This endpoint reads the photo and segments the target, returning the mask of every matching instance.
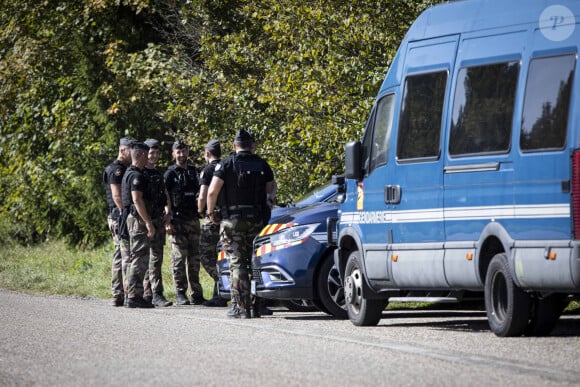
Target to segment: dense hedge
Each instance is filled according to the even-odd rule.
[[[122,135],[137,138],[156,137],[164,142],[163,163],[170,163],[170,144],[176,136],[187,140],[194,149],[193,162],[200,162],[202,145],[210,138],[219,138],[228,145],[239,127],[252,131],[258,139],[259,153],[270,161],[278,179],[280,201],[288,200],[328,180],[333,173],[341,173],[344,143],[360,135],[380,83],[404,33],[419,12],[436,1],[335,1],[255,0],[249,1],[229,0],[141,0],[37,1],[13,0],[0,7],[0,220],[20,242],[29,243],[52,237],[68,239],[71,244],[95,245],[107,239],[104,193],[101,182],[101,170],[115,157],[118,140]]]

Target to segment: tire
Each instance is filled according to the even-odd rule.
[[[525,333],[528,323],[531,305],[531,297],[521,289],[515,285],[509,267],[508,261],[505,252],[494,256],[488,268],[485,283],[485,287],[484,296],[487,315],[490,328],[498,337],[519,336]]]
[[[525,333],[526,336],[544,336],[549,335],[557,323],[563,311],[568,304],[566,295],[554,294],[542,299],[533,299],[529,323]]]
[[[358,251],[353,251],[350,255],[348,259],[345,271],[344,289],[347,308],[349,318],[355,326],[376,326],[382,317],[382,313],[389,300],[379,299],[369,299],[365,298],[365,287],[360,255]]]
[[[330,311],[328,311],[322,302],[318,299],[314,299],[310,301],[318,308],[318,309],[326,314],[331,315]]]
[[[347,319],[348,316],[344,294],[344,290],[338,269],[335,267],[332,255],[327,255],[324,259],[318,273],[317,282],[317,288],[318,298],[325,308],[327,310],[337,319]]]
[[[320,311],[311,301],[303,299],[294,299],[292,300],[285,300],[281,301],[281,305],[288,309],[289,311],[296,312],[309,312]]]

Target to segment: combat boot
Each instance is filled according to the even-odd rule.
[[[214,296],[213,298],[204,302],[203,305],[209,307],[226,307],[227,305],[227,301],[218,296]]]
[[[248,311],[238,308],[237,305],[235,307],[230,309],[227,313],[226,315],[228,318],[232,318],[245,319],[251,318],[251,313]]]
[[[164,294],[159,294],[155,293],[153,297],[153,304],[157,307],[168,307],[173,305],[173,303],[167,300],[163,295]]]
[[[124,305],[124,296],[115,296],[117,297],[113,297],[111,301],[111,305],[115,307],[120,307]]]
[[[128,298],[127,303],[127,307],[130,308],[154,308],[154,304],[150,303],[143,299],[143,297],[141,297],[137,296],[132,298],[130,297]]]
[[[150,295],[144,295],[143,298],[146,302],[151,303],[152,303],[153,299],[154,298]]]
[[[183,293],[177,293],[176,296],[176,304],[179,305],[190,305],[190,303],[185,294]]]
[[[190,298],[190,301],[192,305],[201,305],[208,300],[204,299],[203,295],[198,293],[194,293],[196,294],[192,294]]]

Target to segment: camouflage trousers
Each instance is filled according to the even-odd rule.
[[[119,236],[118,231],[118,217],[113,217],[110,213],[107,219],[108,226],[112,236],[114,244],[114,249],[112,263],[112,278],[111,287],[113,299],[123,299],[124,297],[126,287],[125,286],[124,275],[126,271],[125,265],[127,264],[129,256],[129,247],[127,241]]]
[[[217,246],[220,236],[219,229],[219,225],[212,223],[207,217],[202,223],[200,235],[199,250],[201,263],[206,271],[215,282],[219,281],[219,277],[216,264],[217,264]]]
[[[174,219],[172,222],[175,232],[170,236],[173,277],[177,293],[185,294],[189,286],[192,295],[198,295],[203,296],[203,290],[199,280],[200,262],[199,250],[200,230],[199,219],[194,219],[189,221]]]
[[[164,248],[166,237],[165,224],[162,217],[151,219],[156,231],[154,238],[149,241],[150,246],[150,250],[148,271],[145,276],[144,281],[144,296],[153,296],[153,294],[163,294],[162,269]]]
[[[262,228],[262,223],[253,220],[233,218],[222,220],[220,230],[220,239],[230,266],[230,289],[232,302],[237,302],[239,308],[248,310],[252,306],[251,288],[250,284],[251,276],[251,263],[253,244],[253,240]]]
[[[127,294],[129,298],[139,297],[143,297],[144,293],[143,283],[145,275],[148,269],[149,261],[150,240],[147,235],[147,229],[144,221],[137,215],[129,214],[127,219],[127,223],[130,239],[129,238],[130,253],[129,264],[127,268]]]

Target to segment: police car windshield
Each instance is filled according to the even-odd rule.
[[[336,185],[328,184],[321,187],[318,187],[303,196],[296,204],[297,207],[302,207],[311,205],[315,203],[322,202],[331,202],[335,200],[336,194]]]

